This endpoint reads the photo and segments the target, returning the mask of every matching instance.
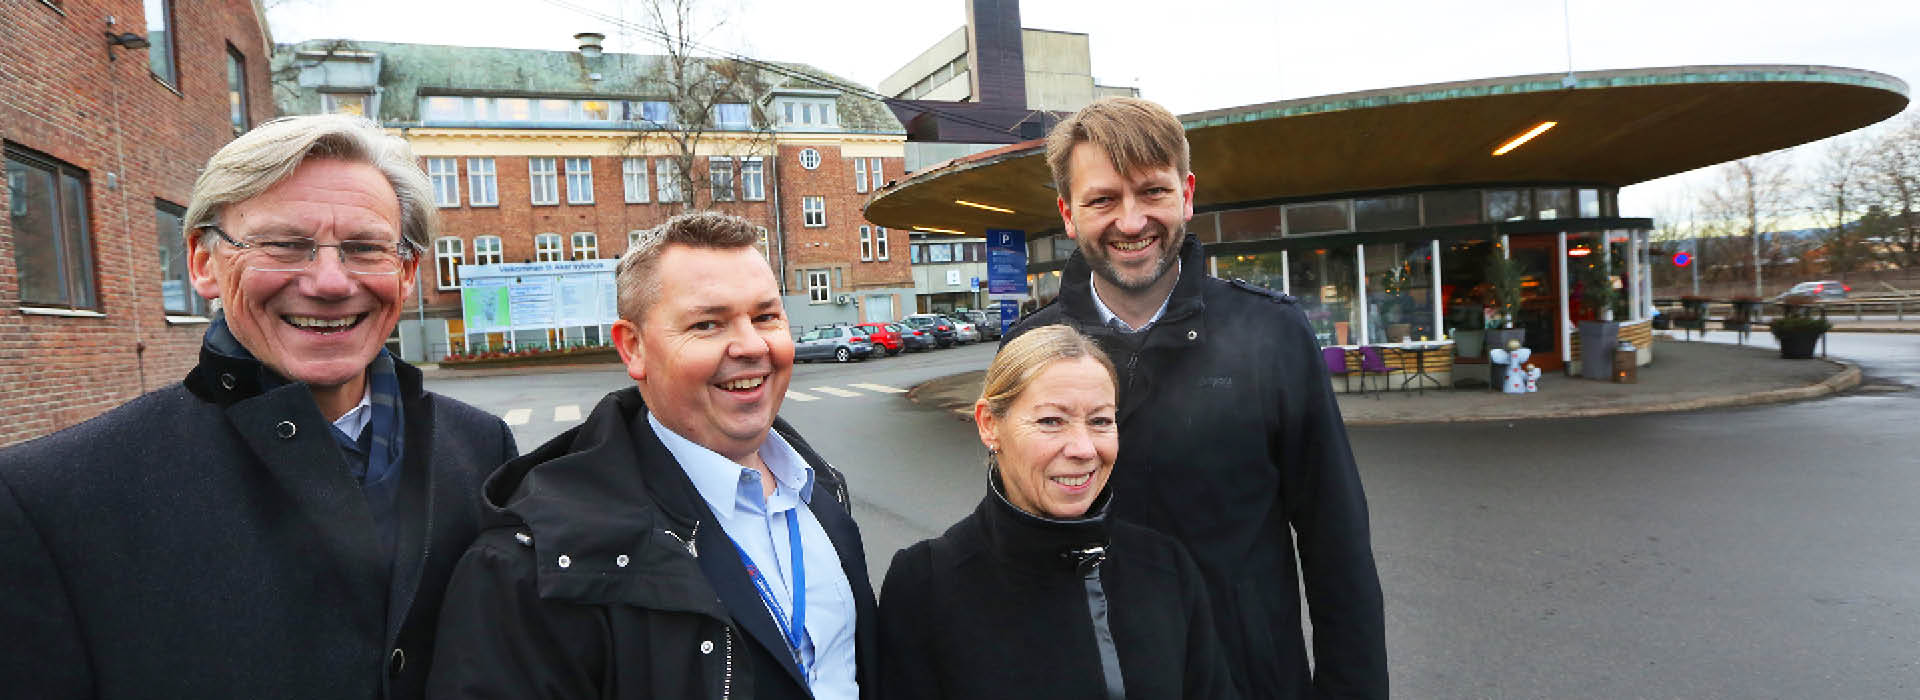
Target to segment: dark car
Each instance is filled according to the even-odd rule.
[[[1800,282],[1773,300],[1777,301],[1794,296],[1803,296],[1810,297],[1817,301],[1845,299],[1851,290],[1850,286],[1835,280]]]
[[[956,344],[956,330],[952,323],[940,315],[932,314],[914,314],[906,317],[902,322],[909,327],[926,332],[932,335],[938,348],[947,348]]]
[[[914,328],[902,322],[886,324],[900,335],[905,350],[929,350],[937,347],[937,341],[931,332]]]
[[[824,326],[805,331],[795,342],[795,361],[806,361],[820,359],[832,359],[839,362],[846,362],[852,359],[864,359],[873,355],[876,347],[863,332],[850,326]]]
[[[899,355],[905,348],[903,339],[898,331],[893,328],[894,324],[874,322],[854,324],[855,329],[865,332],[873,343],[888,356]]]
[[[980,310],[956,312],[960,320],[974,324],[981,340],[999,340],[1001,336],[1001,325],[998,313],[991,313]]]

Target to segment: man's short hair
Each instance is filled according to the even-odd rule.
[[[194,186],[184,221],[186,235],[193,235],[201,224],[214,223],[226,207],[258,196],[291,175],[306,160],[316,158],[368,164],[380,172],[395,192],[400,210],[403,240],[411,242],[415,250],[424,251],[437,231],[438,220],[430,182],[420,168],[410,147],[403,139],[387,134],[365,117],[341,114],[284,117],[263,123],[227,144],[212,156]],[[207,230],[201,242],[209,245],[214,234]]]
[[[1074,147],[1081,143],[1092,143],[1103,151],[1117,172],[1126,175],[1142,169],[1173,166],[1182,178],[1190,172],[1189,150],[1183,127],[1173,114],[1157,103],[1133,97],[1111,97],[1097,100],[1056,125],[1047,137],[1046,154],[1054,185],[1060,197],[1070,199],[1070,158]]]
[[[726,250],[753,247],[759,240],[758,230],[751,222],[738,216],[710,211],[693,211],[674,216],[659,226],[641,233],[619,262],[616,275],[619,317],[642,326],[646,311],[656,300],[659,289],[657,269],[660,260],[671,245],[683,245],[695,248]]]

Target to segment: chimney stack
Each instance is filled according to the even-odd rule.
[[[596,32],[586,32],[573,35],[579,43],[579,52],[584,58],[591,59],[600,57],[603,52],[602,44],[606,35]]]

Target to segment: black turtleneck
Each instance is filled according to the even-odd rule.
[[[974,512],[936,539],[920,542],[897,553],[887,574],[879,607],[884,649],[883,690],[886,698],[1043,698],[1047,700],[1106,699],[1110,696],[1094,609],[1103,611],[1127,698],[1228,698],[1234,693],[1218,647],[1200,574],[1189,556],[1172,538],[1106,517],[1109,494],[1101,494],[1084,518],[1058,521],[1014,508],[1000,493],[998,478],[990,476],[988,492]],[[1089,589],[1098,589],[1105,600],[1090,607]]]

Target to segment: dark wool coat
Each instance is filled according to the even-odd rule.
[[[1096,339],[1119,369],[1120,450],[1110,483],[1115,517],[1171,535],[1190,550],[1205,578],[1236,686],[1249,698],[1386,698],[1388,690],[1381,591],[1371,550],[1366,502],[1345,429],[1309,324],[1290,298],[1243,282],[1227,282],[1209,276],[1201,245],[1189,235],[1182,245],[1180,276],[1162,319],[1141,333],[1124,334],[1102,324],[1091,295],[1090,268],[1078,250],[1066,261],[1057,300],[1022,319],[1008,332],[1009,340],[1034,327],[1065,322]],[[1309,671],[1300,610],[1302,583],[1311,616],[1315,669]]]
[[[448,590],[429,695],[435,698],[802,699],[811,697],[775,622],[753,586],[734,547],[683,470],[652,429],[636,388],[609,393],[582,423],[490,476],[486,486],[491,526],[462,558]],[[836,549],[854,593],[858,674],[862,698],[878,698],[876,614],[859,533],[849,513],[846,483],[782,420],[773,427],[816,471],[810,508]]]
[[[203,349],[200,362],[183,383],[152,392],[80,425],[0,452],[0,631],[0,695],[23,698],[422,698],[442,591],[459,553],[479,534],[479,485],[485,473],[517,453],[504,422],[467,405],[424,391],[418,369],[396,362],[406,426],[394,557],[384,554],[369,506],[327,421],[304,384],[288,383],[263,392],[264,366]]]
[[[897,553],[887,573],[881,600],[882,639],[887,649],[883,682],[888,700],[955,699],[1105,700],[1122,695],[1131,700],[1206,700],[1236,697],[1214,630],[1200,572],[1181,546],[1166,536],[1126,523],[1110,523],[1103,504],[1097,504],[1091,517],[1070,522],[1036,517],[1014,507],[992,488],[977,510],[936,539],[923,541]],[[1090,556],[1090,548],[1101,548],[1103,556]]]

